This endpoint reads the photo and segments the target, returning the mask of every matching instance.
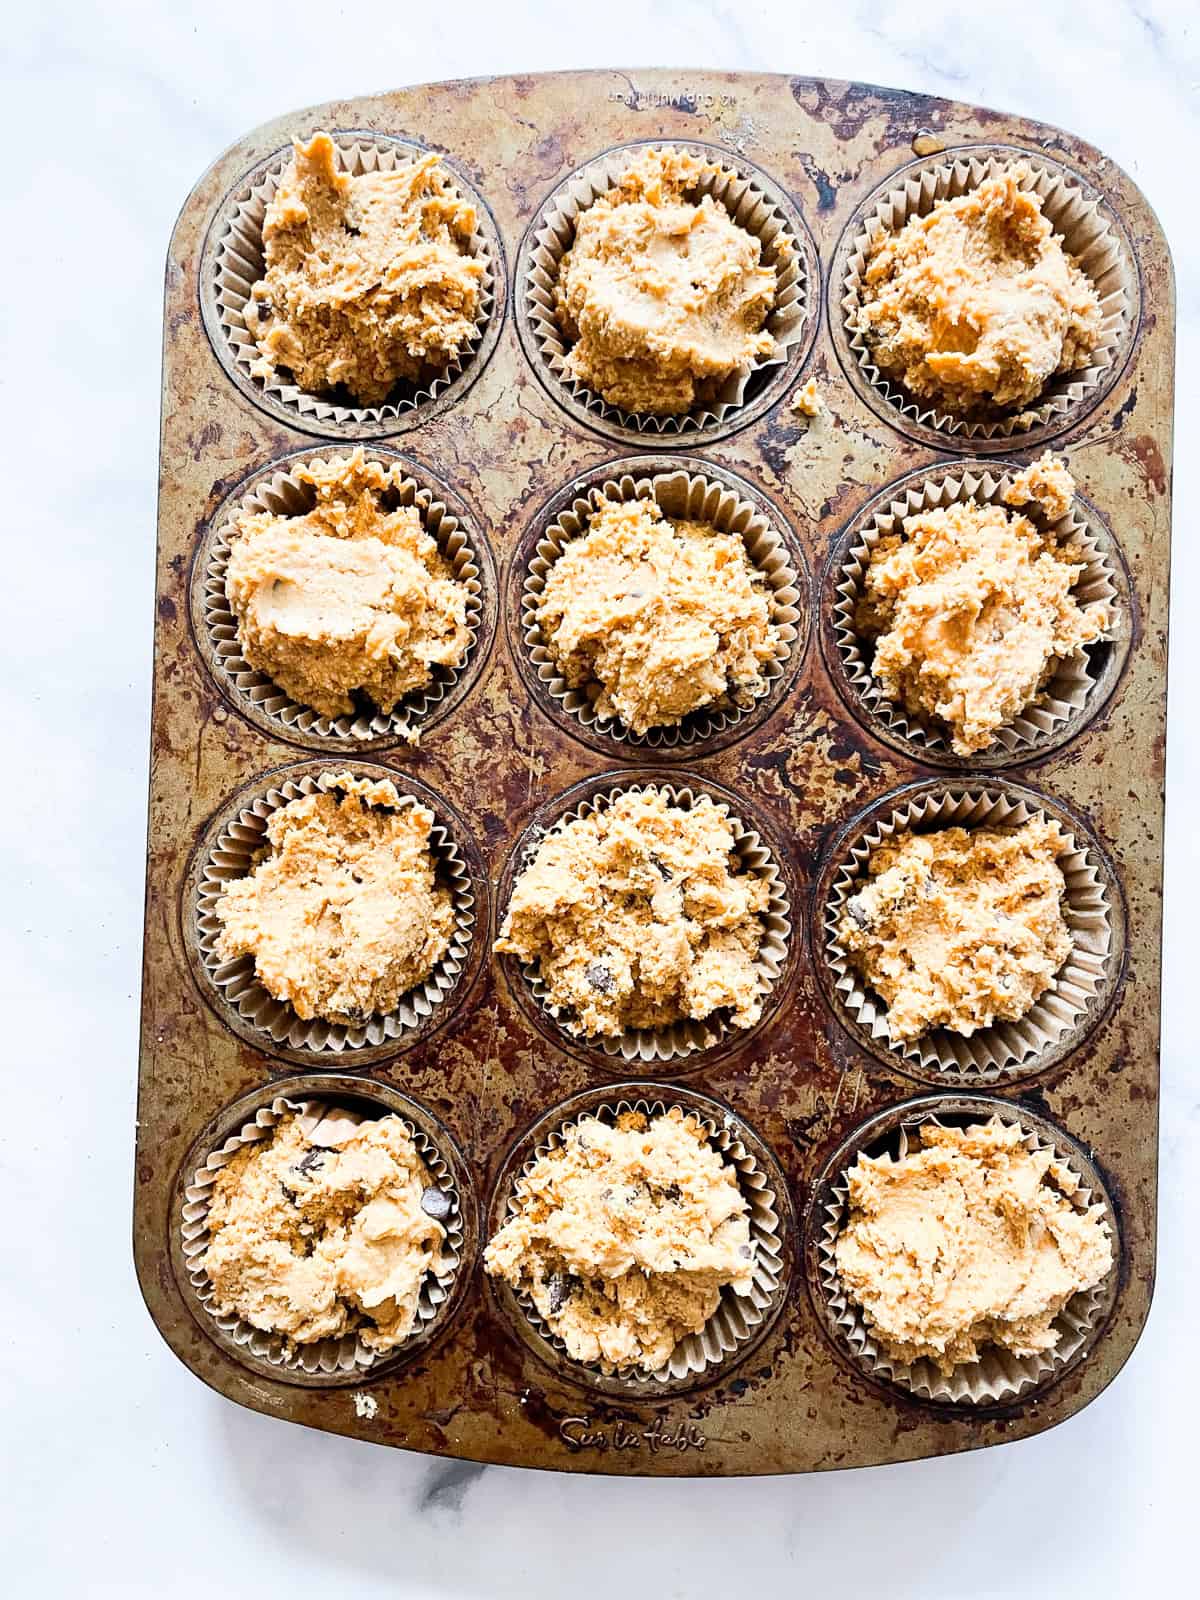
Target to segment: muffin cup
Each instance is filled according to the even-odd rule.
[[[1123,910],[1115,875],[1099,847],[1078,821],[1045,796],[1011,783],[981,784],[964,779],[915,785],[879,800],[839,841],[821,873],[816,905],[823,907],[815,944],[821,951],[820,971],[827,998],[856,1039],[876,1057],[910,1074],[938,1082],[987,1083],[1033,1076],[1069,1054],[1098,1022],[1114,992],[1123,954]],[[1067,884],[1063,912],[1072,940],[1072,950],[1051,985],[1020,1021],[996,1023],[965,1037],[941,1027],[910,1041],[891,1041],[886,1028],[887,1007],[865,984],[838,942],[836,928],[845,902],[866,876],[869,855],[886,838],[903,831],[929,832],[951,827],[1018,826],[1040,814],[1060,822],[1069,846],[1057,862]]]
[[[837,685],[847,703],[885,739],[917,759],[986,768],[1035,759],[1069,740],[1106,702],[1121,673],[1130,643],[1131,605],[1128,578],[1117,547],[1099,519],[1077,496],[1067,514],[1048,526],[1034,506],[1007,507],[1003,497],[1020,468],[971,463],[930,473],[926,468],[890,487],[853,523],[832,554],[825,582],[826,652]],[[1010,723],[998,729],[990,747],[964,758],[954,753],[946,727],[935,717],[911,710],[887,695],[872,674],[873,644],[858,634],[854,619],[872,553],[885,536],[901,532],[903,519],[922,512],[970,501],[1023,513],[1054,536],[1059,545],[1079,548],[1087,558],[1072,592],[1079,604],[1108,603],[1114,622],[1107,637],[1060,664],[1034,700]]]
[[[389,507],[418,507],[426,531],[467,591],[467,626],[470,637],[464,660],[454,669],[435,667],[431,683],[406,695],[388,714],[369,706],[349,714],[331,718],[292,698],[266,674],[252,667],[242,654],[235,615],[226,596],[226,577],[238,514],[269,512],[286,516],[302,515],[313,509],[314,491],[298,479],[299,468],[345,458],[346,453],[320,449],[280,459],[237,486],[208,525],[196,555],[191,588],[193,631],[205,663],[234,706],[265,733],[316,748],[349,750],[381,748],[401,742],[416,743],[425,727],[439,720],[462,699],[486,657],[494,617],[495,573],[486,545],[471,525],[465,508],[418,467],[419,478],[408,473],[388,496]],[[411,463],[376,447],[365,454],[387,469]]]
[[[521,1143],[500,1179],[492,1207],[492,1234],[515,1214],[517,1196],[524,1179],[538,1160],[565,1144],[567,1133],[586,1117],[613,1124],[622,1113],[639,1112],[652,1119],[677,1106],[704,1126],[710,1145],[737,1168],[739,1186],[750,1208],[750,1233],[757,1251],[753,1288],[747,1297],[723,1289],[720,1305],[703,1329],[680,1340],[666,1365],[650,1374],[635,1366],[616,1369],[602,1362],[583,1363],[570,1356],[562,1339],[544,1321],[529,1294],[493,1277],[488,1280],[507,1314],[538,1355],[565,1376],[614,1397],[658,1399],[718,1378],[764,1336],[783,1304],[789,1279],[793,1224],[786,1182],[766,1147],[735,1115],[713,1100],[660,1085],[631,1083],[581,1094],[545,1116]]]
[[[309,1097],[298,1083],[293,1094],[261,1092],[229,1109],[236,1119],[201,1141],[186,1160],[177,1193],[175,1251],[176,1275],[194,1316],[227,1350],[253,1369],[310,1386],[337,1386],[365,1378],[404,1359],[424,1345],[449,1312],[460,1270],[468,1252],[461,1183],[447,1135],[440,1141],[420,1124],[431,1120],[396,1091],[371,1084],[371,1105],[338,1104],[361,1098],[356,1087],[341,1095]],[[446,1230],[446,1255],[437,1273],[428,1273],[421,1289],[414,1326],[407,1340],[393,1350],[380,1354],[368,1348],[357,1331],[296,1345],[282,1335],[258,1329],[237,1313],[222,1313],[216,1308],[213,1287],[200,1261],[209,1244],[208,1217],[216,1175],[241,1148],[265,1140],[287,1111],[293,1111],[317,1128],[326,1117],[355,1123],[390,1114],[401,1116],[429,1173],[432,1185],[447,1197],[448,1213],[439,1219]],[[253,1111],[247,1102],[261,1101]]]
[[[513,991],[533,1018],[562,1046],[576,1051],[597,1052],[626,1064],[691,1063],[694,1058],[720,1047],[732,1052],[757,1033],[780,999],[792,959],[792,891],[781,866],[781,853],[760,832],[737,815],[740,799],[715,785],[682,775],[674,782],[663,782],[648,773],[602,778],[579,786],[584,793],[566,809],[557,808],[577,790],[552,802],[526,830],[513,851],[497,897],[497,931],[503,924],[516,880],[533,859],[545,836],[575,820],[603,811],[621,794],[653,791],[663,794],[669,803],[689,810],[702,795],[712,799],[732,823],[735,855],[744,869],[769,882],[769,904],[761,915],[765,931],[757,962],[764,1015],[749,1029],[737,1029],[719,1012],[702,1021],[685,1019],[653,1029],[630,1029],[617,1036],[577,1036],[569,1032],[535,965],[507,955],[502,958],[510,971],[515,968]]]
[[[466,828],[440,797],[407,775],[382,767],[347,761],[337,769],[311,763],[274,772],[237,794],[211,822],[193,858],[182,903],[185,943],[200,985],[224,1022],[252,1045],[305,1065],[322,1067],[339,1058],[345,1065],[366,1066],[423,1038],[450,1015],[469,987],[480,959],[475,930],[484,894],[482,870],[466,845]],[[425,806],[435,814],[429,841],[440,881],[452,892],[455,925],[447,952],[422,982],[406,993],[395,1010],[352,1025],[317,1018],[302,1020],[290,1003],[273,998],[257,978],[252,954],[221,962],[214,950],[222,926],[214,910],[228,882],[247,876],[265,844],[267,823],[272,814],[293,800],[317,792],[337,792],[336,778],[343,770],[372,781],[391,780],[400,795],[400,808]]]
[[[940,443],[947,439],[981,449],[1010,440],[1023,444],[1064,429],[1097,403],[1118,376],[1130,352],[1139,317],[1139,286],[1132,250],[1114,213],[1082,178],[1042,155],[1006,147],[980,146],[908,166],[868,198],[850,224],[839,249],[833,278],[840,305],[840,336],[852,369],[875,399],[886,402],[885,416],[901,418],[922,436]],[[1051,378],[1037,402],[1018,411],[968,418],[945,409],[935,400],[919,399],[878,369],[866,336],[851,329],[849,318],[857,311],[870,248],[880,234],[898,232],[911,217],[928,215],[939,202],[957,198],[1018,161],[1027,163],[1031,173],[1021,186],[1040,195],[1044,213],[1068,251],[1097,288],[1103,313],[1101,342],[1088,367]]]
[[[840,1352],[869,1377],[926,1400],[970,1407],[999,1406],[1026,1399],[1056,1381],[1085,1355],[1108,1320],[1119,1286],[1120,1237],[1115,1211],[1098,1172],[1081,1147],[1048,1121],[1002,1100],[939,1095],[892,1107],[858,1128],[836,1155],[815,1187],[806,1230],[806,1266],[818,1314]],[[1113,1265],[1102,1283],[1074,1295],[1054,1321],[1062,1336],[1056,1349],[1022,1357],[996,1346],[985,1346],[979,1362],[959,1364],[948,1377],[927,1357],[909,1365],[893,1360],[877,1343],[859,1306],[846,1295],[837,1270],[834,1247],[848,1217],[848,1172],[862,1154],[881,1155],[886,1149],[901,1157],[920,1147],[917,1129],[927,1124],[965,1127],[994,1119],[1021,1126],[1024,1145],[1031,1153],[1048,1150],[1079,1184],[1071,1199],[1076,1208],[1105,1219],[1113,1247]]]
[[[476,230],[469,243],[469,253],[484,264],[478,316],[472,339],[448,364],[417,383],[400,382],[384,404],[372,406],[348,405],[305,391],[275,371],[268,380],[252,376],[251,366],[261,355],[246,326],[243,313],[252,288],[266,273],[263,231],[266,211],[294,149],[289,145],[271,154],[237,183],[220,204],[206,235],[200,274],[202,311],[208,335],[220,362],[243,393],[283,422],[327,435],[360,438],[399,432],[435,414],[461,395],[478,374],[497,339],[503,306],[503,270],[500,240],[488,208],[458,170],[445,163],[458,190],[476,209]],[[331,135],[342,169],[356,176],[378,170],[391,171],[428,153],[418,145],[373,132],[339,132]]]
[[[765,506],[748,498],[736,476],[691,460],[662,461],[661,470],[644,470],[654,458],[643,458],[601,469],[573,486],[578,491],[552,515],[522,563],[518,621],[525,659],[534,684],[570,731],[581,731],[605,748],[651,750],[657,755],[689,752],[717,741],[724,743],[785,690],[801,655],[804,612],[802,558],[794,552]],[[749,558],[768,587],[772,620],[779,630],[776,653],[763,667],[764,689],[744,705],[709,706],[690,713],[679,723],[652,728],[637,735],[618,717],[600,715],[595,708],[601,685],[593,681],[573,689],[563,678],[543,636],[536,614],[552,567],[572,541],[586,534],[592,514],[604,499],[625,502],[641,499],[653,500],[666,516],[708,523],[724,533],[737,533],[743,538]]]
[[[664,444],[698,435],[713,437],[742,423],[747,405],[767,392],[775,399],[798,367],[814,329],[819,273],[816,255],[800,216],[782,189],[740,156],[716,147],[682,140],[658,139],[614,148],[574,172],[553,191],[525,238],[520,292],[522,342],[546,388],[581,420],[622,438],[631,434],[657,436]],[[712,400],[676,416],[633,412],[615,406],[566,372],[569,347],[555,315],[554,290],[563,257],[574,241],[578,216],[617,184],[633,160],[647,148],[679,148],[713,165],[688,193],[711,196],[744,229],[761,242],[764,261],[777,267],[776,302],[764,325],[777,341],[774,353],[735,369]]]

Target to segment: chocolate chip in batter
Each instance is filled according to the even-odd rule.
[[[561,1311],[574,1292],[579,1280],[571,1275],[563,1273],[554,1273],[545,1282],[549,1303],[549,1315],[556,1315]]]
[[[607,995],[613,992],[615,986],[613,976],[609,969],[600,963],[593,963],[585,969],[585,976],[589,985],[598,992]]]
[[[441,1188],[434,1186],[426,1189],[422,1192],[421,1205],[424,1212],[435,1220],[442,1221],[449,1216],[452,1209],[452,1202],[450,1196]]]

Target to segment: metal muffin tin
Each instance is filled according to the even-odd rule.
[[[445,83],[331,104],[281,118],[240,141],[207,171],[183,206],[167,259],[153,719],[134,1226],[137,1273],[154,1322],[180,1359],[221,1394],[268,1415],[436,1455],[574,1471],[671,1476],[804,1472],[952,1453],[1039,1433],[1079,1411],[1113,1379],[1135,1345],[1149,1309],[1154,1274],[1160,921],[1174,312],[1170,253],[1143,195],[1102,153],[1066,132],[978,108],[859,84],[748,74],[608,71]],[[1062,1134],[1093,1161],[1117,1224],[1119,1255],[1102,1321],[1082,1353],[1010,1405],[954,1406],[881,1381],[839,1348],[814,1270],[790,1270],[782,1303],[753,1340],[681,1385],[600,1383],[519,1326],[481,1270],[484,1230],[470,1229],[451,1305],[411,1348],[349,1382],[313,1385],[240,1353],[189,1295],[179,1242],[190,1160],[209,1133],[277,1093],[383,1103],[396,1090],[461,1154],[460,1184],[480,1218],[497,1216],[514,1163],[564,1102],[701,1097],[713,1116],[725,1109],[787,1186],[778,1209],[788,1261],[809,1262],[830,1165],[863,1128],[934,1087],[896,1052],[874,1051],[847,1026],[821,973],[822,898],[841,845],[894,790],[970,776],[989,789],[1016,783],[1078,821],[1111,866],[1122,941],[1102,1007],[1066,1044],[987,1092]],[[985,455],[997,472],[1030,461],[1047,443],[1063,455],[1130,577],[1127,636],[1105,690],[1064,740],[979,769],[889,738],[829,671],[827,566],[866,507],[899,479]],[[405,458],[415,481],[445,484],[485,552],[486,608],[502,625],[481,630],[468,684],[413,748],[296,736],[223,694],[192,628],[209,526],[238,484],[298,451],[345,450],[366,434]],[[205,329],[221,218],[251,172],[292,138],[320,129],[389,137],[446,153],[495,221],[495,304],[488,333],[457,384],[388,428],[363,431],[261,402],[252,384],[232,382]],[[627,439],[568,402],[533,362],[520,278],[528,230],[565,179],[615,146],[660,139],[711,145],[764,178],[812,240],[811,334],[787,375],[713,435],[629,432]],[[913,162],[984,145],[1059,163],[1118,223],[1137,277],[1118,367],[1052,426],[987,444],[924,429],[865,381],[843,331],[838,264],[868,202]],[[528,827],[569,790],[635,765],[640,780],[713,782],[783,851],[791,902],[790,954],[758,1029],[660,1068],[578,1045],[530,1006],[522,974],[489,953],[504,903],[502,877]],[[191,889],[195,852],[238,792],[284,784],[288,768],[339,770],[357,758],[439,798],[478,864],[478,921],[464,970],[431,1019],[363,1053],[311,1054],[235,1028],[196,968]],[[770,707],[677,752],[601,740],[532,691],[518,604],[522,557],[575,486],[650,450],[660,459],[686,454],[746,485],[801,553],[803,626]],[[829,413],[809,426],[788,408],[794,383],[815,375]]]

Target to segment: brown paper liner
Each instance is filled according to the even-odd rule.
[[[717,1012],[705,1020],[684,1019],[655,1029],[631,1029],[613,1038],[570,1035],[535,965],[514,961],[535,1003],[572,1044],[597,1050],[630,1064],[661,1064],[679,1060],[726,1043],[735,1044],[741,1032]],[[743,869],[769,881],[770,899],[763,914],[764,934],[757,965],[764,1002],[786,963],[791,935],[791,908],[784,879],[769,847],[758,833],[731,812],[723,800],[713,796],[719,809],[728,816],[734,833],[734,849]],[[683,783],[630,783],[621,783],[592,796],[556,819],[551,829],[533,828],[520,843],[514,883],[532,859],[546,834],[580,818],[606,809],[619,794],[652,791],[664,795],[669,803],[688,810],[705,791]],[[499,915],[502,924],[507,905]]]
[[[1064,741],[1088,719],[1094,709],[1102,659],[1129,626],[1121,570],[1075,501],[1068,513],[1049,527],[1059,545],[1078,548],[1088,557],[1072,592],[1079,605],[1090,606],[1102,601],[1108,605],[1114,621],[1104,639],[1060,663],[1034,700],[1010,723],[997,730],[991,746],[966,758],[954,754],[946,726],[934,716],[911,710],[887,696],[871,672],[874,645],[856,632],[855,616],[871,555],[883,537],[900,532],[903,520],[917,513],[971,500],[1025,515],[1039,526],[1046,526],[1035,505],[1009,507],[1003,498],[1018,469],[993,469],[980,465],[943,471],[910,483],[896,499],[878,507],[866,522],[855,529],[837,572],[833,608],[834,637],[844,679],[852,697],[890,733],[909,744],[918,756],[973,763],[1024,760]]]
[[[479,220],[469,246],[470,254],[484,263],[478,320],[473,338],[445,367],[434,369],[419,383],[399,383],[386,403],[368,407],[348,405],[304,391],[276,371],[265,380],[250,371],[260,354],[244,323],[243,310],[254,284],[266,274],[262,232],[266,210],[293,152],[290,144],[269,157],[225,197],[210,229],[201,270],[206,316],[218,355],[243,388],[266,399],[287,419],[290,412],[325,431],[353,436],[358,429],[376,429],[432,402],[458,381],[478,354],[496,305],[498,272],[494,245],[486,226],[487,209],[456,170],[451,173],[456,188],[475,206]],[[357,176],[375,170],[391,171],[427,153],[418,147],[379,133],[339,133],[331,136],[343,170]]]
[[[209,1244],[207,1220],[216,1175],[240,1148],[267,1138],[286,1112],[293,1111],[316,1124],[332,1110],[341,1118],[362,1122],[364,1116],[321,1100],[297,1101],[280,1096],[208,1153],[185,1188],[180,1225],[182,1255],[187,1267],[186,1285],[195,1303],[238,1348],[286,1373],[303,1373],[310,1379],[340,1382],[403,1356],[405,1345],[380,1355],[365,1345],[356,1331],[303,1344],[294,1344],[281,1334],[260,1330],[236,1313],[222,1313],[215,1307],[213,1287],[200,1262]],[[462,1261],[464,1233],[460,1202],[449,1166],[423,1131],[401,1116],[434,1184],[451,1200],[451,1211],[441,1222],[448,1236],[441,1270],[428,1274],[420,1293],[412,1337],[430,1324],[444,1305]],[[398,1115],[380,1108],[380,1114]]]
[[[254,723],[282,738],[299,735],[310,741],[351,747],[395,741],[417,742],[421,726],[470,671],[479,654],[479,636],[484,616],[481,556],[472,534],[459,517],[433,491],[406,474],[397,488],[388,491],[389,504],[418,507],[424,527],[468,593],[466,622],[470,638],[462,663],[454,669],[436,667],[430,683],[407,694],[388,714],[371,707],[333,719],[292,698],[266,674],[252,667],[242,654],[235,615],[226,596],[226,577],[238,514],[268,512],[284,516],[302,515],[312,509],[314,492],[297,477],[299,467],[346,458],[340,453],[318,451],[281,463],[276,473],[256,481],[247,493],[226,504],[205,533],[194,576],[193,607],[204,658],[221,685]],[[391,469],[394,459],[368,449],[367,458]]]
[[[682,470],[636,476],[624,472],[580,494],[546,526],[525,574],[520,603],[522,637],[537,676],[556,705],[586,728],[603,734],[620,744],[649,749],[674,749],[698,746],[736,726],[780,685],[798,637],[800,616],[800,580],[784,539],[763,512],[721,482]],[[663,725],[637,735],[618,717],[598,715],[595,704],[600,686],[592,682],[572,689],[560,673],[535,617],[551,569],[571,541],[586,534],[591,516],[602,500],[628,501],[640,498],[653,499],[666,516],[711,524],[721,532],[742,534],[749,557],[769,588],[772,619],[779,631],[776,655],[763,666],[764,689],[744,704],[728,703],[700,708],[675,725]]]
[[[844,328],[851,356],[872,388],[912,423],[964,440],[1018,439],[1032,429],[1065,424],[1095,400],[1125,360],[1136,323],[1136,271],[1123,238],[1079,180],[1045,157],[1014,151],[983,156],[966,152],[951,160],[940,159],[908,169],[894,186],[868,203],[853,237],[840,289]],[[957,198],[1017,162],[1024,162],[1032,169],[1022,188],[1034,190],[1042,199],[1043,211],[1067,250],[1098,289],[1103,315],[1101,341],[1088,367],[1051,378],[1037,402],[1017,412],[970,418],[942,409],[937,401],[913,396],[876,366],[867,338],[852,327],[870,247],[881,232],[898,232],[910,217],[928,215],[939,201]]]
[[[1019,826],[1039,813],[1035,796],[1012,795],[983,785],[966,784],[901,799],[890,812],[882,812],[856,840],[833,874],[821,922],[821,943],[836,1005],[883,1051],[926,1074],[979,1083],[1034,1073],[1050,1051],[1079,1039],[1101,1011],[1119,954],[1109,888],[1094,845],[1062,822],[1069,848],[1057,861],[1067,883],[1063,912],[1074,948],[1051,985],[1020,1021],[996,1023],[965,1037],[941,1027],[910,1041],[891,1041],[887,1029],[887,1007],[851,965],[836,932],[843,904],[866,874],[869,855],[884,838],[908,830],[927,832],[950,827]]]
[[[336,772],[286,778],[277,787],[269,784],[245,803],[212,840],[198,871],[192,914],[199,969],[208,987],[260,1036],[264,1050],[276,1044],[327,1059],[401,1040],[447,1002],[467,965],[477,914],[469,867],[445,823],[436,816],[428,841],[440,878],[451,891],[456,919],[449,949],[425,980],[403,996],[396,1010],[352,1026],[319,1018],[303,1021],[288,1002],[273,998],[257,978],[252,954],[221,962],[214,951],[222,926],[214,911],[227,883],[249,874],[265,842],[267,821],[275,811],[306,793],[337,791]],[[402,808],[423,804],[403,791],[404,775],[392,772]]]
[[[1103,1218],[1115,1252],[1109,1274],[1097,1285],[1074,1295],[1054,1321],[1062,1336],[1055,1350],[1020,1356],[997,1346],[985,1346],[978,1362],[961,1364],[947,1377],[926,1357],[909,1365],[894,1360],[877,1343],[859,1306],[849,1299],[836,1269],[835,1246],[848,1215],[848,1172],[854,1160],[841,1170],[815,1219],[817,1275],[834,1336],[859,1367],[873,1377],[933,1401],[971,1406],[995,1405],[1015,1401],[1042,1387],[1075,1361],[1106,1318],[1111,1303],[1117,1267],[1118,1232],[1115,1214],[1101,1183],[1082,1168],[1070,1145],[1042,1136],[1017,1109],[997,1102],[991,1116],[1007,1123],[1019,1123],[1029,1152],[1052,1150],[1057,1163],[1071,1173],[1080,1187],[1069,1197],[1078,1209]],[[988,1121],[988,1116],[961,1114],[952,1098],[945,1105],[905,1118],[895,1139],[876,1140],[864,1153],[879,1154],[881,1144],[902,1157],[920,1146],[914,1132],[923,1124],[939,1124],[949,1116],[961,1127]]]
[[[726,1287],[717,1310],[701,1330],[680,1340],[666,1365],[650,1374],[635,1366],[616,1368],[606,1362],[582,1363],[570,1356],[562,1339],[543,1320],[528,1292],[505,1286],[535,1332],[578,1374],[616,1380],[633,1393],[651,1393],[665,1385],[677,1386],[697,1379],[751,1342],[778,1303],[785,1286],[784,1238],[775,1194],[757,1160],[740,1137],[735,1122],[727,1115],[721,1122],[682,1096],[659,1099],[635,1098],[602,1103],[584,1115],[612,1124],[625,1112],[639,1112],[652,1120],[675,1105],[698,1121],[708,1134],[709,1142],[738,1172],[739,1186],[749,1206],[751,1241],[755,1248],[754,1284],[750,1296],[739,1296]],[[564,1144],[567,1136],[583,1116],[568,1119],[536,1145],[514,1183],[505,1208],[505,1221],[515,1214],[517,1197],[525,1178],[539,1159]]]
[[[668,438],[721,425],[743,406],[751,377],[767,368],[783,371],[789,353],[803,340],[815,297],[800,239],[781,206],[765,192],[752,168],[722,150],[678,140],[653,140],[612,150],[571,174],[552,194],[532,227],[529,265],[524,286],[524,312],[540,362],[553,382],[589,414],[629,430]],[[713,401],[674,416],[624,411],[567,374],[564,366],[569,349],[555,315],[554,290],[562,258],[573,242],[577,216],[618,183],[632,161],[644,148],[680,148],[718,167],[699,178],[694,193],[710,195],[728,211],[735,222],[762,242],[763,260],[777,267],[776,303],[764,326],[776,338],[776,352],[739,367],[724,383]]]

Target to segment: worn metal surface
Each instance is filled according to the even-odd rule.
[[[167,263],[153,731],[134,1235],[138,1274],[152,1316],[172,1349],[202,1379],[238,1403],[311,1426],[439,1454],[581,1471],[705,1475],[816,1470],[966,1450],[1040,1432],[1080,1409],[1114,1377],[1136,1342],[1149,1306],[1154,1272],[1161,851],[1174,317],[1169,253],[1153,215],[1133,183],[1091,146],[1051,128],[940,100],[858,85],[766,76],[617,71],[440,84],[324,106],[261,127],[219,159],[184,203]],[[453,154],[493,210],[511,274],[523,231],[551,189],[571,170],[613,144],[661,136],[707,140],[759,165],[796,201],[827,272],[845,223],[874,185],[930,147],[997,141],[1056,156],[1103,192],[1129,231],[1141,276],[1142,314],[1129,363],[1101,404],[1054,439],[1126,557],[1135,597],[1132,651],[1099,719],[1042,761],[1005,770],[1081,813],[1116,863],[1125,897],[1128,949],[1108,1016],[1065,1060],[999,1093],[1047,1115],[1093,1151],[1121,1219],[1122,1251],[1116,1309],[1088,1358],[1035,1401],[986,1416],[956,1414],[874,1386],[834,1353],[798,1272],[778,1321],[750,1355],[692,1394],[628,1403],[593,1393],[543,1363],[504,1318],[476,1262],[455,1312],[415,1358],[364,1382],[376,1414],[361,1417],[353,1388],[304,1388],[243,1367],[190,1315],[172,1271],[170,1243],[177,1172],[193,1140],[234,1099],[298,1069],[239,1040],[202,998],[186,960],[179,909],[191,850],[213,813],[244,783],[314,753],[264,735],[224,700],[188,630],[191,557],[210,517],[238,480],[313,439],[259,411],[223,374],[202,328],[196,280],[201,247],[211,213],[240,175],[291,136],[321,127],[383,130]],[[810,896],[825,845],[866,806],[900,783],[937,775],[860,727],[833,687],[811,637],[795,679],[764,722],[719,750],[663,763],[673,778],[690,769],[745,796],[789,844],[791,869],[806,890],[796,911],[800,951],[780,1006],[749,1048],[704,1058],[672,1077],[735,1108],[776,1155],[802,1215],[815,1179],[859,1121],[916,1092],[912,1078],[862,1052],[834,1018],[812,971]],[[633,1076],[623,1060],[566,1047],[513,1000],[508,976],[490,956],[437,1030],[367,1070],[430,1108],[463,1151],[479,1216],[490,1214],[495,1179],[516,1141],[559,1099]],[[464,397],[394,443],[461,495],[504,577],[530,521],[574,474],[637,450],[581,428],[549,396],[520,350],[510,302],[494,354]],[[493,886],[530,815],[558,791],[617,765],[654,766],[642,750],[625,762],[576,738],[532,700],[514,661],[520,638],[502,622],[481,675],[461,704],[414,749],[371,751],[370,759],[425,781],[471,821]],[[769,501],[805,550],[817,609],[824,559],[847,522],[890,481],[954,452],[909,439],[862,400],[838,364],[824,280],[819,327],[803,372],[816,375],[832,415],[810,431],[781,404],[733,435],[691,452],[732,469]],[[1024,462],[1032,452],[1012,444],[997,459]]]

